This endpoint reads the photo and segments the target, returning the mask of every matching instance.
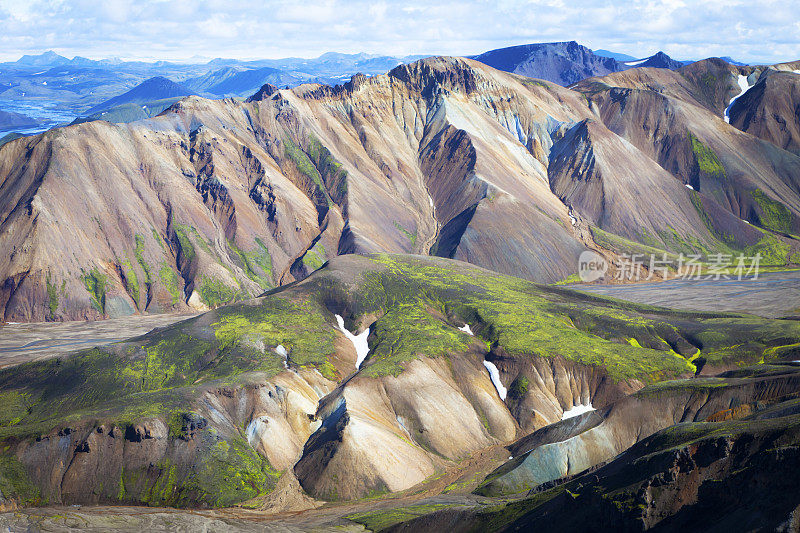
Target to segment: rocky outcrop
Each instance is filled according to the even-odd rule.
[[[734,374],[729,379],[709,378],[680,382],[667,382],[647,388],[614,403],[606,409],[585,415],[578,421],[566,420],[527,436],[509,448],[516,459],[498,468],[477,491],[482,494],[495,496],[533,490],[543,485],[578,474],[610,460],[643,439],[667,427],[686,422],[719,421],[745,416],[767,404],[778,402],[796,394],[800,379],[796,368],[789,367],[742,378]]]

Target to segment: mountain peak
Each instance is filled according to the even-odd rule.
[[[65,57],[60,55],[53,51],[50,50],[38,55],[24,55],[16,61],[16,64],[30,66],[58,66],[68,64],[69,60]]]
[[[605,75],[623,69],[624,65],[613,58],[603,57],[595,54],[588,48],[575,41],[563,41],[565,42],[536,43],[492,50],[472,58],[500,70],[554,82],[564,86],[570,85],[591,76]]]
[[[142,103],[171,98],[193,95],[195,93],[182,85],[162,76],[155,76],[144,81],[123,94],[108,100],[94,107],[87,112],[88,115],[92,115],[116,106],[129,103]]]

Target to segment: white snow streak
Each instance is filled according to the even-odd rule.
[[[507,395],[507,389],[503,385],[500,379],[499,371],[495,365],[491,361],[484,360],[483,363],[486,368],[489,372],[490,378],[496,389],[500,398],[504,401]]]
[[[691,190],[694,190],[694,187],[693,186],[689,184],[685,184],[685,187]]]
[[[570,409],[565,411],[562,416],[562,420],[570,418],[595,410],[590,403],[586,405],[578,405],[574,406]]]
[[[643,59],[635,61],[624,62],[625,65],[630,66],[634,66],[639,65],[645,62],[651,58],[647,58]]]
[[[460,330],[470,335],[474,336],[474,335],[469,325],[470,324],[466,324],[462,327],[458,328]]]
[[[740,75],[738,77],[738,84],[741,90],[741,92],[730,100],[729,104],[725,110],[724,114],[724,118],[725,122],[729,123],[730,121],[729,113],[735,101],[740,97],[745,94],[750,87],[746,76]]]
[[[284,359],[283,363],[285,368],[288,368],[287,359],[288,361],[288,353],[286,349],[283,345],[278,345],[275,349],[276,353],[282,356]]]
[[[358,369],[368,354],[369,350],[367,339],[369,335],[369,328],[367,328],[360,334],[356,335],[346,329],[344,325],[344,320],[341,315],[335,314],[339,330],[343,332],[347,338],[351,340],[356,350],[357,355],[356,368]]]

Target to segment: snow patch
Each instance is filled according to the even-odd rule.
[[[472,336],[474,336],[474,335],[469,325],[470,324],[466,324],[462,327],[459,327],[458,329]]]
[[[586,405],[579,404],[574,406],[570,409],[565,411],[564,412],[561,419],[563,420],[581,415],[582,414],[595,410],[592,406],[591,402]]]
[[[261,436],[267,428],[268,418],[267,416],[261,416],[252,420],[248,425],[245,432],[248,442],[251,447],[255,447],[257,443],[261,441]]]
[[[733,97],[730,101],[724,113],[724,118],[725,122],[730,123],[730,115],[729,117],[730,110],[737,99],[746,93],[750,86],[747,79],[747,76],[739,75],[738,78],[738,84],[741,90],[739,94]]]
[[[687,183],[686,185],[685,183],[685,187],[691,190],[695,190],[693,186]]]
[[[357,355],[356,368],[358,369],[368,354],[369,350],[367,339],[369,335],[369,328],[367,328],[361,333],[357,335],[354,334],[345,328],[344,324],[344,320],[341,315],[335,314],[339,330],[352,342],[356,350]]]
[[[491,361],[484,360],[483,363],[487,370],[490,376],[490,378],[496,389],[501,400],[505,401],[507,394],[507,389],[503,385],[500,379],[499,371],[495,365]]]
[[[634,66],[639,65],[645,62],[651,58],[647,58],[639,60],[626,62],[623,63],[627,66]]]
[[[283,345],[278,345],[275,349],[276,353],[282,356],[284,359],[283,363],[285,368],[288,368],[287,359],[288,361],[288,353],[286,349]]]

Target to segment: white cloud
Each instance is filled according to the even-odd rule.
[[[371,0],[319,0],[300,3],[293,0],[108,0],[101,3],[93,0],[0,0],[0,59],[15,59],[25,53],[39,53],[50,48],[68,56],[148,58],[176,59],[194,56],[254,58],[258,57],[315,56],[326,51],[386,53],[395,55],[416,54],[466,55],[515,44],[574,39],[592,48],[607,48],[641,57],[662,50],[677,58],[697,59],[714,55],[729,55],[738,59],[757,62],[773,62],[800,58],[800,11],[793,0],[738,0],[723,3],[716,0],[630,0],[626,1],[550,0]]]

